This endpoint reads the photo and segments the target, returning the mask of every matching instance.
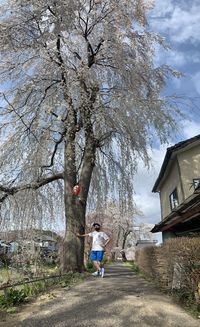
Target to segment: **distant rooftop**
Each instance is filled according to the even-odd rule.
[[[155,240],[151,240],[153,241],[149,240],[137,240],[136,245],[139,244],[155,244],[159,241]]]

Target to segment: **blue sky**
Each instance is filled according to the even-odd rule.
[[[184,106],[186,117],[179,122],[180,127],[180,131],[171,137],[169,144],[163,145],[154,149],[150,150],[153,158],[152,162],[152,166],[150,170],[145,169],[142,163],[140,163],[138,172],[135,178],[135,200],[137,205],[144,213],[146,222],[154,224],[160,222],[160,206],[158,194],[152,194],[151,191],[160,169],[167,147],[198,134],[200,134],[200,43],[200,0],[156,0],[155,7],[150,13],[149,18],[150,29],[161,34],[166,39],[166,43],[171,47],[171,50],[165,51],[157,48],[155,62],[157,64],[167,64],[180,71],[185,75],[182,78],[169,80],[165,93],[179,95],[186,99],[188,106]]]
[[[157,0],[155,8],[150,15],[150,26],[152,30],[160,32],[166,39],[166,41],[171,47],[171,51],[166,52],[162,51],[159,51],[157,57],[157,61],[164,62],[174,67],[182,72],[185,76],[180,80],[175,82],[171,85],[171,89],[177,93],[191,97],[199,97],[200,89],[200,58],[199,54],[200,46],[200,2],[195,0],[188,1],[182,0],[177,1],[173,0],[164,0],[166,1]]]

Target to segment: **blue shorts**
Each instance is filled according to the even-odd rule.
[[[90,255],[90,259],[93,261],[97,261],[101,262],[103,258],[104,252],[105,251],[91,251]]]

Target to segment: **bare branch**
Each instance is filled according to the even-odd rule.
[[[51,157],[50,163],[49,165],[45,165],[41,167],[41,169],[48,168],[52,167],[54,164],[54,160],[59,144],[61,144],[63,140],[65,133],[66,132],[62,133],[62,134],[59,140],[56,142],[55,143],[54,149]]]
[[[21,191],[30,189],[37,190],[37,189],[50,183],[57,180],[65,178],[64,177],[63,172],[59,173],[58,173],[51,176],[45,177],[42,178],[37,181],[30,183],[25,184],[17,187],[6,187],[2,185],[0,185],[0,191],[6,193],[1,199],[5,198],[9,195],[13,195]]]
[[[30,131],[28,132],[31,133],[39,144],[39,141],[35,134],[30,130],[30,126],[27,125],[23,118],[17,111],[14,107],[9,101],[4,93],[3,94],[4,99],[7,103],[12,109],[13,112],[19,117],[23,124],[26,128],[25,132],[26,131]]]

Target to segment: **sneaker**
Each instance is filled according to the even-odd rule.
[[[99,271],[95,271],[97,272],[92,273],[92,276],[96,277],[99,276]]]
[[[104,268],[101,268],[100,273],[100,275],[103,279],[104,275]]]

